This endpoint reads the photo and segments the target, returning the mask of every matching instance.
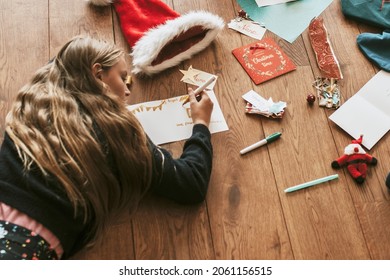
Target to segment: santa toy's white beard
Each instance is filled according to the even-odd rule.
[[[360,146],[362,145],[356,144],[351,144],[347,146],[344,151],[344,154],[348,155],[355,154],[366,154],[366,153],[362,147]],[[359,150],[356,153],[355,149]]]

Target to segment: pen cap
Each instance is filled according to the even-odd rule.
[[[281,133],[279,132],[275,132],[277,133],[274,133],[270,135],[267,137],[266,138],[267,143],[273,142],[274,141],[280,137],[281,135]]]

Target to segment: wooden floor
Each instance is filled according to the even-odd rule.
[[[390,169],[390,137],[389,133],[369,152],[379,160],[378,166],[369,169],[368,177],[364,186],[357,186],[345,170],[334,171],[329,164],[341,154],[352,138],[327,118],[333,112],[317,106],[309,107],[306,101],[307,94],[314,91],[311,85],[319,72],[306,30],[292,45],[267,31],[266,36],[274,38],[297,66],[297,70],[260,85],[255,86],[231,53],[233,49],[256,40],[226,28],[206,50],[180,65],[148,79],[135,78],[130,103],[135,103],[171,97],[184,94],[186,85],[179,81],[182,75],[179,71],[190,66],[219,75],[215,91],[230,131],[213,134],[214,164],[207,202],[196,206],[183,206],[155,197],[146,198],[134,217],[122,216],[107,234],[105,243],[75,256],[75,259],[345,259],[390,259],[390,196],[384,184],[385,178]],[[91,8],[85,1],[75,0],[20,0],[16,1],[0,0],[0,132],[4,131],[5,117],[18,90],[30,77],[35,70],[47,62],[67,40],[78,34],[90,34],[116,43],[129,51],[121,33],[115,11],[110,8]],[[335,0],[321,15],[327,28],[344,76],[340,84],[343,101],[347,100],[363,86],[379,70],[368,62],[357,48],[356,37],[359,33],[374,29],[346,19],[342,15],[339,1]],[[286,112],[282,120],[270,120],[260,116],[246,115],[244,111],[245,104],[241,95],[252,89],[274,100],[287,101]],[[234,18],[240,8],[235,0],[165,0],[168,4],[181,14],[194,9],[204,9],[220,15],[227,22]],[[338,172],[339,180],[287,195],[282,191],[287,187]],[[284,133],[279,141],[241,157],[238,152],[244,147],[255,142],[276,131]],[[176,156],[180,155],[184,141],[163,146]]]

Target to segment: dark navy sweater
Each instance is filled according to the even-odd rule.
[[[83,223],[83,217],[79,216],[75,218],[72,206],[66,195],[62,185],[54,178],[44,176],[37,166],[33,166],[27,171],[23,168],[23,164],[12,141],[6,133],[0,152],[0,200],[26,214],[42,224],[56,235],[64,249],[63,258],[67,258],[81,249],[85,243],[85,238],[89,225]],[[198,203],[204,200],[207,192],[212,166],[212,149],[210,132],[206,126],[198,124],[194,126],[192,136],[186,141],[180,158],[174,159],[168,151],[157,146],[150,142],[150,147],[153,157],[152,191],[180,203]]]

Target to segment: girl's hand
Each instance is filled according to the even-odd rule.
[[[208,127],[210,123],[211,114],[213,109],[213,105],[214,105],[212,101],[206,92],[204,91],[201,92],[197,98],[194,93],[192,88],[188,88],[188,92],[190,100],[191,116],[194,123],[195,124],[203,124]]]

